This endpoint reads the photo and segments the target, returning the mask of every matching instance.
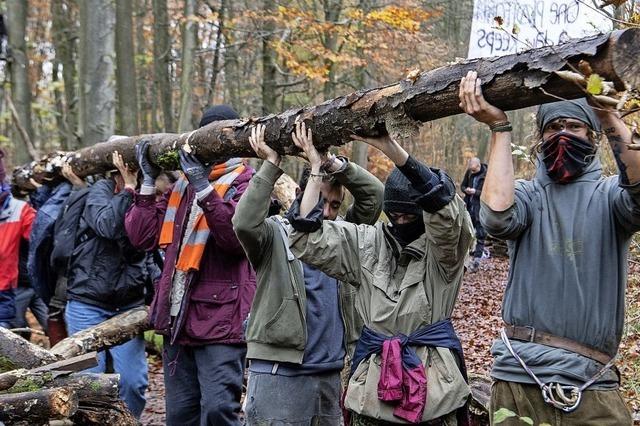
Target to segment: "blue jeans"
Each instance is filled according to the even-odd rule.
[[[15,302],[15,294],[13,288],[8,290],[0,291],[0,327],[7,328],[11,328],[11,321],[14,319],[16,311]]]
[[[246,347],[239,345],[214,344],[198,346],[170,345],[169,340],[165,337],[163,355],[164,381],[165,385],[166,421],[167,426],[241,426],[239,415]]]
[[[148,368],[145,351],[144,339],[139,336],[121,345],[113,347],[108,350],[112,358],[115,372],[120,374],[120,396],[135,417],[139,418],[143,411],[146,402],[145,394],[148,384]],[[122,312],[113,311],[76,301],[71,300],[66,304],[65,319],[69,335],[98,324]],[[98,355],[98,366],[85,371],[89,372],[102,373],[106,372],[106,353],[101,351]]]

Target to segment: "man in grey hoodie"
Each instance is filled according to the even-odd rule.
[[[481,200],[480,220],[489,234],[509,241],[510,249],[510,272],[502,310],[505,325],[492,349],[494,363],[491,374],[495,381],[491,397],[491,412],[505,408],[532,419],[535,424],[570,425],[629,425],[633,421],[618,391],[619,375],[613,365],[623,331],[628,248],[632,234],[640,229],[640,153],[627,148],[632,135],[616,111],[590,107],[585,100],[557,102],[540,106],[537,116],[539,141],[533,150],[537,156],[537,171],[533,179],[515,181],[511,150],[511,126],[505,113],[486,102],[482,95],[481,84],[475,72],[470,72],[460,83],[461,108],[477,120],[490,126],[492,135],[489,165]],[[619,176],[604,177],[597,152],[603,128],[619,169]],[[515,416],[502,424],[508,425],[521,424]]]

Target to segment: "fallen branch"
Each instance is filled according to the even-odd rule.
[[[64,359],[66,359],[93,351],[100,351],[110,347],[119,345],[142,333],[150,328],[148,321],[148,312],[146,307],[141,307],[127,311],[97,325],[74,334],[64,339],[54,346],[49,352]]]
[[[53,354],[39,346],[33,344],[22,337],[13,333],[7,329],[0,327],[0,373],[20,368],[25,368],[30,369],[54,362],[59,359]]]
[[[19,116],[16,109],[14,104],[8,91],[5,94],[5,99],[9,108],[14,123],[23,141],[27,148],[29,154],[33,160],[37,160],[40,156],[31,139],[28,133],[20,121]]]
[[[617,92],[640,86],[640,29],[629,29],[573,41],[557,46],[540,48],[513,55],[464,61],[423,73],[388,86],[360,91],[331,100],[316,106],[292,109],[281,114],[252,119],[215,122],[189,133],[144,135],[100,143],[73,153],[52,153],[42,160],[14,169],[13,183],[24,189],[33,189],[30,178],[43,182],[59,179],[60,167],[68,161],[77,175],[82,177],[112,169],[111,153],[118,150],[130,166],[135,164],[135,143],[142,139],[150,139],[149,157],[151,162],[164,169],[174,170],[178,167],[177,150],[183,147],[195,153],[202,161],[211,162],[231,157],[250,157],[255,155],[247,141],[254,123],[266,124],[265,138],[267,143],[281,154],[293,155],[299,152],[290,138],[296,122],[305,121],[312,130],[317,147],[322,150],[349,142],[351,135],[376,136],[387,130],[402,141],[415,134],[420,123],[461,113],[458,97],[460,79],[470,70],[476,70],[483,83],[483,90],[487,100],[501,109],[510,110],[553,101],[557,98],[572,99],[585,96],[583,88],[575,84],[569,84],[555,73],[576,67],[580,61],[588,62],[590,69],[612,84]]]
[[[50,364],[30,370],[20,369],[10,371],[0,374],[0,392],[11,388],[19,382],[25,383],[28,385],[36,385],[43,388],[47,383],[57,377],[63,372],[67,374],[91,368],[98,364],[96,351],[91,353],[86,354]]]

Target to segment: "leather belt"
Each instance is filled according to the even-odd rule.
[[[613,358],[607,354],[570,339],[554,335],[537,330],[530,326],[523,326],[505,325],[506,336],[510,339],[540,344],[573,352],[594,360],[602,364],[606,364]]]

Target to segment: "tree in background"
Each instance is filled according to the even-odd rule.
[[[114,5],[112,0],[84,0],[79,2],[80,10],[79,68],[80,106],[80,125],[82,142],[82,146],[89,146],[107,139],[114,134],[115,122],[115,101],[116,97],[114,79],[114,39],[115,17]]]
[[[116,26],[115,30],[116,64],[116,74],[118,107],[117,111],[119,124],[118,133],[126,135],[131,135],[140,133],[138,122],[138,105],[136,81],[136,73],[134,57],[133,28],[133,6],[131,0],[116,0]]]
[[[184,0],[184,14],[182,20],[182,53],[181,68],[180,91],[180,109],[178,125],[178,131],[183,132],[193,129],[193,108],[192,101],[194,65],[198,26],[197,21],[194,19],[196,6],[196,0]]]
[[[8,39],[10,56],[9,61],[11,80],[11,99],[12,105],[15,110],[14,127],[12,134],[12,139],[14,143],[15,162],[25,162],[31,159],[27,144],[33,140],[34,134],[32,126],[31,107],[31,88],[29,78],[29,64],[27,54],[26,35],[26,28],[28,9],[27,1],[19,0],[7,0],[6,4],[7,10],[7,19],[5,23],[8,30]]]

